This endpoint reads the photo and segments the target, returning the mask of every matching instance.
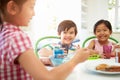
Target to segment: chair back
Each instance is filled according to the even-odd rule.
[[[87,38],[83,41],[82,47],[84,48],[90,40],[95,39],[97,37],[95,36],[91,36]],[[119,41],[112,37],[109,37],[109,40],[115,43],[119,43]]]
[[[35,48],[35,52],[38,57],[39,57],[38,52],[41,48],[48,47],[51,49],[53,49],[53,47],[49,44],[60,41],[60,37],[56,36],[45,36],[40,38],[36,41]]]
[[[36,41],[35,48],[35,52],[38,57],[39,57],[38,51],[42,48],[49,47],[52,51],[53,49],[54,48],[50,45],[53,43],[59,43],[60,41],[60,37],[56,36],[45,36],[40,38]],[[71,43],[75,43],[80,41],[80,39],[76,39]]]

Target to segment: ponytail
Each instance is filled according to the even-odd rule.
[[[0,1],[0,31],[2,31],[3,26],[2,15],[2,4],[1,0]]]
[[[2,5],[1,0],[0,1],[0,26],[3,22],[2,21]]]
[[[0,31],[2,31],[3,27],[2,15],[1,10],[0,11]]]
[[[0,25],[3,23],[2,18],[2,14],[0,9]]]

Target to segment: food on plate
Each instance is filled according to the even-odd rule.
[[[100,65],[96,66],[96,70],[104,70],[110,66],[106,64],[98,64]]]
[[[113,66],[115,65],[111,66],[105,69],[105,71],[114,72],[120,72],[120,66]]]
[[[98,64],[100,65],[96,66],[96,70],[106,71],[111,72],[120,72],[120,66],[114,65],[102,64]]]

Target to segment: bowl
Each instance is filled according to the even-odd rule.
[[[100,57],[100,55],[98,54],[94,54],[92,55],[87,59],[92,60],[99,59]]]

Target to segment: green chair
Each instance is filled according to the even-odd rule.
[[[84,48],[88,41],[89,41],[96,38],[96,36],[91,36],[87,38],[83,41],[82,47]],[[119,41],[112,37],[108,38],[115,43],[119,43]]]
[[[41,48],[49,47],[52,51],[53,50],[53,46],[52,48],[51,43],[56,43],[60,42],[60,37],[56,36],[45,36],[40,38],[36,41],[35,48],[35,52],[38,57],[39,57],[38,52]],[[80,40],[79,39],[75,39],[72,43],[79,42]]]
[[[39,57],[38,52],[41,48],[48,47],[51,49],[53,49],[53,47],[49,45],[52,43],[56,41],[56,40],[59,41],[60,41],[60,37],[56,36],[45,36],[40,38],[36,41],[35,48],[35,52],[38,57]]]

